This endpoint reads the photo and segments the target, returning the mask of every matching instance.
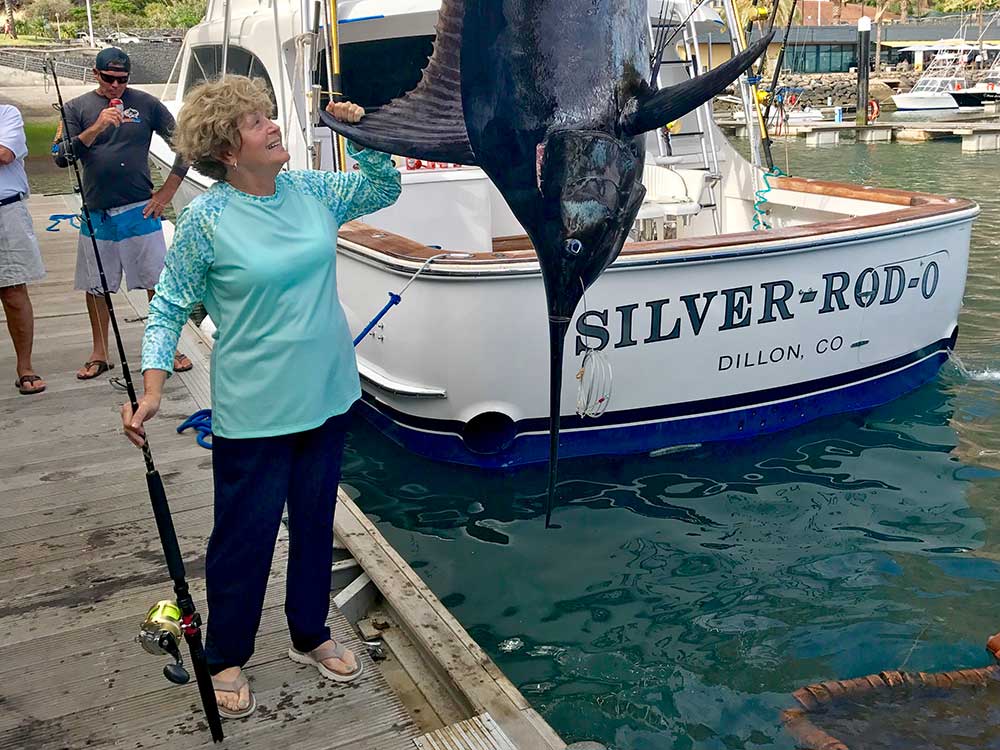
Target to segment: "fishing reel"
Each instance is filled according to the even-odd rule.
[[[174,600],[160,600],[149,610],[137,636],[136,640],[145,651],[155,656],[168,655],[174,659],[174,663],[165,665],[162,672],[167,680],[175,684],[186,684],[190,679],[190,675],[184,666],[180,651],[180,642],[183,631],[181,610]]]

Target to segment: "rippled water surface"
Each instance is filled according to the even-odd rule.
[[[359,490],[361,506],[539,711],[567,740],[598,739],[616,750],[792,748],[778,718],[792,691],[804,684],[895,669],[942,670],[988,665],[985,638],[1000,629],[1000,429],[1000,295],[997,290],[1000,154],[963,155],[957,143],[847,145],[813,150],[792,141],[786,155],[793,174],[967,196],[980,202],[958,352],[967,370],[948,364],[936,382],[871,413],[824,420],[775,436],[664,456],[563,462],[562,496],[574,500],[555,513],[560,529],[545,531],[540,511],[545,483],[544,468],[499,474],[445,466],[406,455],[366,425],[359,425],[350,438],[344,480]],[[970,720],[983,719],[981,703],[970,704]],[[904,723],[914,708],[887,713]],[[779,142],[774,152],[783,165],[787,147]]]

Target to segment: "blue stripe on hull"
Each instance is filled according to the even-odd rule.
[[[901,368],[861,382],[847,383],[822,393],[804,394],[766,405],[753,404],[719,413],[697,414],[642,424],[608,424],[592,429],[565,429],[561,432],[560,456],[619,455],[647,452],[665,447],[751,437],[795,427],[825,416],[866,409],[889,402],[933,379],[956,341],[953,337],[899,359]],[[357,407],[381,431],[407,450],[432,459],[487,468],[498,468],[546,461],[548,457],[548,434],[519,434],[505,451],[493,454],[478,454],[469,450],[455,432],[433,431],[433,420],[419,419],[419,427],[402,424],[407,416],[391,410],[366,393]],[[646,410],[632,410],[627,414],[631,422],[640,422],[644,411],[653,419],[662,415],[660,406]],[[437,423],[442,430],[453,430],[456,423],[442,420]]]

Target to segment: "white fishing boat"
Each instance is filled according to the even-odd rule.
[[[687,115],[669,134],[650,134],[644,182],[649,190],[633,235],[619,258],[586,294],[571,328],[563,387],[562,456],[642,452],[773,432],[829,415],[883,404],[933,379],[955,342],[976,205],[967,200],[792,177],[765,177],[763,168],[741,157],[713,123],[709,105]],[[365,415],[402,446],[431,458],[486,467],[504,467],[548,459],[548,334],[541,274],[528,238],[482,170],[398,159],[404,189],[397,205],[345,226],[336,241],[341,299],[353,330],[360,331],[387,299],[424,266],[400,303],[357,347]],[[308,35],[312,4],[249,0],[213,1],[206,19],[188,33],[179,64],[179,87],[174,112],[185,90],[222,70],[267,77],[276,86],[277,109],[296,168],[333,165],[330,132],[313,126],[318,103],[310,88],[315,69],[325,70],[323,43]],[[338,5],[345,96],[371,108],[413,87],[431,50],[438,2],[359,0]],[[661,72],[661,84],[680,81],[690,69],[681,58],[697,58],[696,29],[686,0],[668,5],[679,32]],[[211,181],[191,170],[175,200],[180,208]],[[156,139],[151,156],[165,170],[174,161],[167,145]],[[739,86],[746,109],[752,106],[748,82]],[[661,2],[649,3],[655,26]],[[581,381],[574,377],[586,356],[587,366]]]
[[[904,51],[935,52],[931,62],[909,92],[893,95],[892,100],[899,111],[959,109],[959,104],[952,94],[969,88],[965,70],[966,53],[977,49],[973,45],[958,41],[943,41],[934,45],[906,47]]]
[[[980,107],[1000,101],[1000,52],[994,58],[984,76],[973,85],[965,90],[952,92],[953,97],[961,108],[967,108]]]

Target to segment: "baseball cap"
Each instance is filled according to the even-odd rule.
[[[108,47],[101,50],[98,54],[95,61],[95,69],[100,70],[130,72],[130,60],[128,55],[124,51],[119,48],[113,47]]]

